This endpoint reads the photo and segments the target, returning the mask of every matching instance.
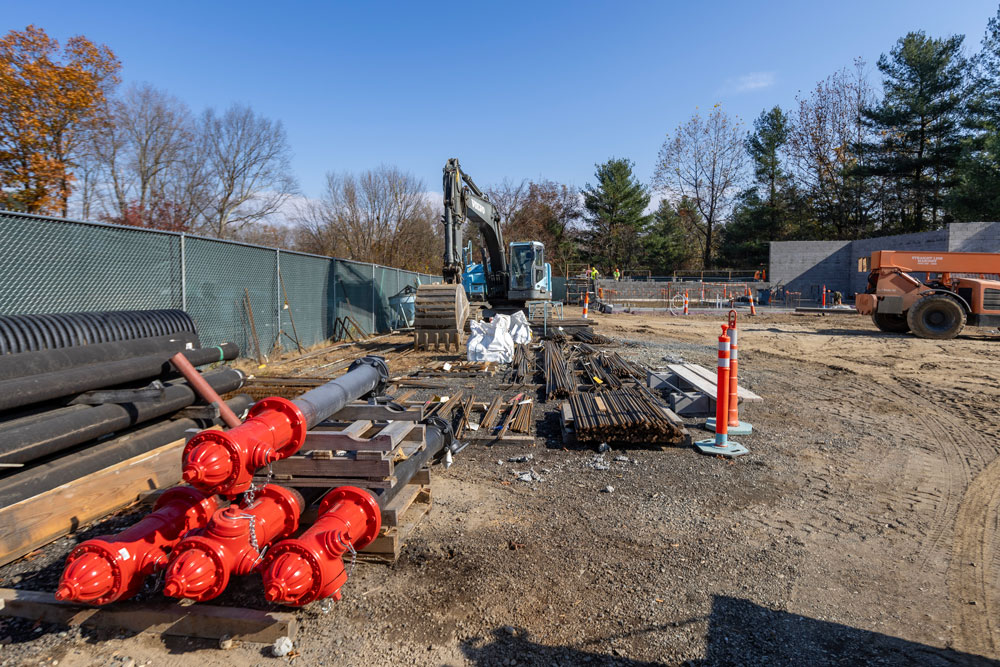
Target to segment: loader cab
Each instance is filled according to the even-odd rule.
[[[544,244],[536,241],[529,242],[510,242],[510,280],[508,298],[515,300],[546,300],[551,299],[551,267],[545,263]]]

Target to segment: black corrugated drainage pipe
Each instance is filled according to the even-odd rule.
[[[16,315],[0,316],[0,355],[20,353],[161,336],[185,332],[196,334],[196,328],[190,316],[184,310],[170,309],[166,310],[105,311],[28,315]]]
[[[39,414],[28,417],[28,423],[18,420],[0,424],[0,463],[25,463],[117,431],[176,412],[194,403],[198,396],[186,382],[178,381],[166,385],[159,398],[120,404],[109,403],[72,411],[59,410],[49,419],[39,419]],[[218,392],[225,393],[241,388],[244,378],[243,373],[233,369],[220,369],[203,374],[204,380]]]
[[[0,411],[87,391],[170,374],[175,372],[168,360],[170,354],[159,353],[145,356],[83,366],[0,382]],[[232,343],[226,343],[221,346],[187,351],[183,353],[193,365],[198,366],[235,357],[238,353],[238,346]]]
[[[75,367],[161,353],[168,357],[177,352],[198,347],[195,335],[189,332],[182,332],[177,334],[109,343],[104,343],[18,354],[0,355],[0,381],[10,379],[62,370]]]

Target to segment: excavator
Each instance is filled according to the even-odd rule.
[[[500,215],[489,196],[479,188],[468,174],[462,171],[458,158],[447,159],[443,172],[444,210],[443,218],[445,242],[442,273],[444,284],[419,285],[416,296],[415,343],[417,348],[444,343],[446,348],[454,344],[458,347],[469,310],[468,301],[462,283],[466,266],[463,258],[462,227],[466,221],[473,223],[479,231],[483,244],[482,270],[485,281],[485,297],[492,311],[498,313],[508,313],[524,308],[527,301],[551,299],[551,269],[545,262],[543,243],[532,241],[510,243],[509,261],[504,245]]]
[[[859,272],[869,271],[866,293],[856,295],[856,308],[859,313],[869,315],[880,330],[895,333],[911,332],[919,337],[933,339],[953,339],[967,326],[1000,326],[1000,253],[925,252],[875,251],[869,257],[859,259]]]

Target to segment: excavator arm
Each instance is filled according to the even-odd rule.
[[[504,294],[509,276],[502,232],[500,226],[500,215],[488,197],[461,168],[457,158],[450,158],[443,171],[445,246],[443,276],[447,283],[459,283],[464,268],[462,264],[462,226],[467,219],[475,224],[481,234],[487,254],[488,268],[484,267],[488,295]]]

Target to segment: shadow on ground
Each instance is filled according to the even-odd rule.
[[[1000,661],[945,648],[940,648],[849,626],[767,608],[739,598],[715,596],[708,620],[708,633],[704,656],[685,660],[679,664],[702,667],[729,665],[807,665],[811,666],[857,664],[942,666],[947,665],[1000,666]],[[609,654],[606,650],[564,646],[549,646],[534,642],[528,632],[518,629],[502,628],[493,631],[491,638],[470,641],[462,646],[463,653],[474,665],[487,666],[510,664],[529,665],[616,665],[631,667],[678,664],[672,658],[637,660],[627,657],[627,649],[620,655]],[[704,622],[703,616],[667,624],[628,629],[620,634],[586,641],[582,646],[608,647],[612,641],[659,633],[673,633],[675,627]]]

